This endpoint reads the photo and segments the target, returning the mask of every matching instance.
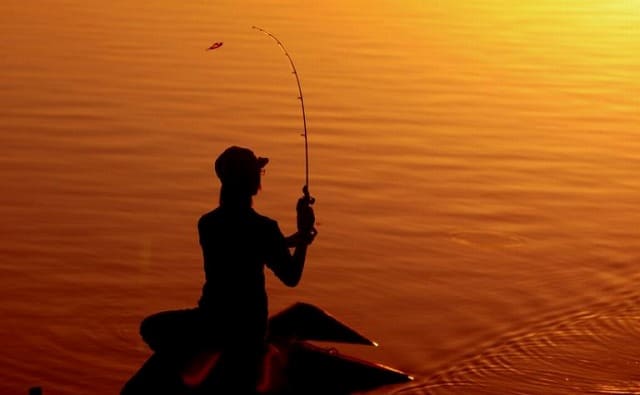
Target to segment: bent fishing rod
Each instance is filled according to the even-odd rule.
[[[308,142],[308,138],[306,116],[303,95],[299,76],[292,58],[281,41],[271,33],[257,26],[252,26],[252,28],[261,32],[273,39],[278,45],[288,59],[297,84],[299,94],[298,99],[300,100],[302,113],[303,125],[303,130],[305,158],[305,184],[303,188],[303,193],[309,204],[313,204],[316,200],[310,195],[309,188],[309,163]]]

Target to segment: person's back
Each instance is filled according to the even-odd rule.
[[[265,264],[272,265],[276,262],[290,261],[285,241],[276,222],[255,212],[252,208],[232,209],[222,206],[202,216],[198,224],[200,239],[204,259],[205,281],[199,306],[205,313],[214,315],[221,326],[226,328],[230,336],[248,336],[249,332],[257,336],[264,336],[268,312],[264,268]]]

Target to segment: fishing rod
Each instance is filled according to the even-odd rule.
[[[313,204],[315,200],[309,193],[309,164],[308,141],[307,126],[306,117],[303,94],[298,73],[292,58],[281,41],[271,33],[257,26],[253,26],[251,27],[265,34],[274,40],[282,50],[288,59],[292,69],[292,73],[295,76],[299,93],[298,99],[300,100],[302,113],[304,133],[303,134],[304,139],[305,161],[305,184],[303,188],[303,193],[309,204]]]

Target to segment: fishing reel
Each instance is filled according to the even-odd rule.
[[[303,196],[298,201],[296,208],[297,214],[297,226],[299,231],[308,234],[312,240],[318,233],[315,227],[315,215],[312,206],[315,202],[315,198],[311,196],[308,189],[308,185],[306,185],[302,188]]]

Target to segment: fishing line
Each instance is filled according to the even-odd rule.
[[[292,58],[281,41],[271,33],[257,26],[252,26],[252,28],[261,32],[272,38],[282,50],[288,59],[297,83],[298,90],[299,94],[298,99],[300,100],[302,113],[304,133],[303,134],[304,139],[305,161],[305,184],[303,188],[303,193],[308,200],[309,204],[313,204],[314,200],[310,195],[309,190],[309,165],[308,142],[307,126],[306,117],[303,94],[298,73]]]

